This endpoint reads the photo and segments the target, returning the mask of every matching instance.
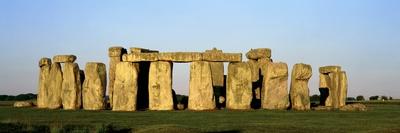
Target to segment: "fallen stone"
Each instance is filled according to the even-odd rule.
[[[226,101],[225,97],[223,96],[219,96],[219,103],[222,104]]]
[[[190,66],[190,75],[189,88],[189,92],[188,109],[193,110],[212,110],[216,107],[213,89],[212,82],[211,70],[209,62],[201,61],[195,61],[197,62],[192,62]]]
[[[83,85],[83,91],[82,95],[83,99],[83,109],[88,110],[100,110],[105,109],[105,96],[107,79],[106,76],[106,68],[105,64],[101,63],[93,62],[88,62],[85,67],[85,79]]]
[[[325,106],[316,106],[318,107],[313,107],[312,110],[321,111],[331,111],[335,109],[333,107]]]
[[[117,64],[116,69],[116,75],[114,87],[113,105],[112,110],[115,111],[135,111],[136,109],[137,101],[138,83],[137,78],[138,80],[138,72],[139,72],[137,63],[125,62],[121,62]]]
[[[255,60],[265,58],[271,58],[271,49],[267,48],[259,48],[255,49],[251,49],[248,53],[247,51],[246,56],[248,59],[253,59]]]
[[[323,66],[325,67],[320,67],[319,70],[320,73],[323,74],[327,74],[335,72],[340,72],[341,71],[341,67],[339,66]]]
[[[177,109],[180,110],[184,110],[185,109],[185,105],[180,103],[178,104],[177,105]]]
[[[62,94],[62,102],[63,108],[69,110],[73,110],[80,109],[82,105],[82,85],[81,87],[82,82],[80,76],[80,71],[79,67],[77,63],[65,63],[63,69],[63,75]]]
[[[42,58],[39,62],[40,69],[39,80],[39,86],[37,98],[37,104],[38,108],[47,108],[49,86],[50,84],[50,73],[51,63],[51,59],[47,58]]]
[[[227,83],[226,98],[227,96],[226,103],[226,108],[231,109],[249,109],[252,107],[250,106],[252,99],[252,81],[251,77],[252,73],[250,65],[247,63],[230,63],[228,67],[228,78]]]
[[[292,109],[297,110],[310,110],[310,104],[309,91],[308,82],[312,75],[312,69],[310,65],[299,63],[301,64],[295,64],[292,71],[291,77],[290,96],[291,105]]]
[[[357,104],[351,104],[343,106],[338,109],[341,111],[366,111],[368,110],[367,106],[363,105],[365,104],[355,103]]]
[[[18,102],[14,102],[13,107],[20,108],[29,107],[33,107],[34,106],[33,102],[29,101],[16,101]]]
[[[339,96],[339,106],[341,107],[346,105],[347,92],[348,88],[347,79],[346,72],[342,71],[338,74],[340,74],[339,77],[339,92],[338,90]]]
[[[117,64],[122,61],[122,55],[127,53],[125,48],[121,47],[110,47],[109,50],[109,60],[110,58],[109,65],[109,74],[108,91],[108,95],[110,106],[112,109],[113,99],[114,86],[115,78],[116,64]]]
[[[78,58],[74,55],[57,55],[53,57],[53,62],[58,63],[65,63],[67,62],[74,63],[74,61]]]
[[[288,68],[286,63],[268,63],[266,72],[263,79],[262,91],[261,100],[261,107],[264,109],[279,109],[283,110],[288,108],[289,106],[288,85]]]
[[[149,91],[149,109],[152,110],[173,110],[174,108],[172,92],[172,62],[159,61],[157,62],[151,62],[150,66],[149,79],[149,83],[148,87]]]
[[[47,98],[47,107],[50,109],[57,109],[61,107],[62,105],[62,100],[61,93],[62,95],[62,90],[63,74],[61,68],[61,64],[56,62],[51,65],[49,77],[50,77],[49,82],[48,94]]]

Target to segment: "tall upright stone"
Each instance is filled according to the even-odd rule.
[[[48,95],[48,99],[47,101],[48,105],[47,105],[49,109],[57,109],[61,107],[62,105],[62,100],[61,96],[62,90],[63,74],[61,68],[61,64],[59,63],[53,62],[50,69],[50,73],[49,77],[51,78],[49,81]]]
[[[173,98],[172,87],[172,62],[162,61],[158,61],[156,62],[151,62],[150,66],[149,79],[149,87],[148,85],[149,93],[149,109],[152,110],[173,110],[174,108]]]
[[[135,111],[136,109],[137,102],[138,82],[138,63],[125,62],[121,62],[116,65],[116,74],[114,86],[114,95],[112,111]]]
[[[106,68],[105,64],[96,62],[88,62],[85,67],[85,79],[83,85],[83,91],[82,95],[83,99],[83,109],[88,110],[100,110],[105,109],[105,96],[107,80],[106,75]]]
[[[210,110],[215,109],[216,105],[215,104],[215,99],[213,91],[212,81],[211,70],[209,62],[203,61],[195,61],[197,62],[192,62],[190,66],[190,75],[189,88],[189,92],[188,109],[193,110]]]
[[[247,63],[242,62],[240,63],[230,63],[228,67],[228,78],[227,83],[226,98],[227,96],[226,103],[226,108],[231,109],[250,109],[251,107],[252,95],[253,97],[252,90],[252,76],[251,66]]]
[[[223,87],[224,85],[224,66],[223,62],[208,62],[210,63],[212,78],[213,82],[213,86],[216,87]],[[215,53],[216,56],[219,53],[221,53],[222,55],[223,51],[221,50],[219,50],[215,48],[211,49],[213,50],[206,50],[206,53]]]
[[[286,109],[289,107],[288,84],[288,68],[286,63],[268,63],[266,69],[266,73],[264,73],[263,83],[262,87],[261,98],[261,107],[264,109]]]
[[[341,70],[341,67],[339,66],[325,66],[319,68],[320,76],[320,85],[319,89],[321,93],[321,98],[320,102],[323,105],[331,107],[338,108],[339,106],[339,81],[340,78],[338,74]]]
[[[310,104],[309,91],[308,82],[312,75],[312,69],[310,65],[299,63],[301,64],[295,64],[293,68],[291,76],[290,94],[291,108],[295,110],[310,110]]]
[[[347,76],[345,71],[341,71],[339,77],[340,78],[339,85],[340,83],[339,90],[339,106],[342,107],[346,105],[347,92],[348,86]]]
[[[108,96],[111,109],[113,105],[113,101],[114,85],[115,79],[116,65],[120,62],[122,61],[122,55],[127,53],[126,49],[122,48],[124,47],[120,47],[116,46],[118,47],[110,47],[108,51],[109,52],[108,55],[110,60],[109,61],[109,74],[108,91]]]
[[[340,81],[339,83],[340,79],[340,72],[332,72],[334,73],[329,73],[329,76],[331,80],[330,82],[329,93],[328,99],[330,99],[332,104],[331,106],[334,108],[339,108],[339,102],[340,98],[339,95]]]
[[[49,87],[50,79],[50,71],[51,65],[52,63],[50,58],[41,58],[39,62],[40,71],[39,78],[39,86],[37,98],[37,104],[38,108],[47,108],[48,96]]]
[[[82,89],[81,82],[80,71],[79,67],[77,63],[65,63],[63,69],[63,75],[62,94],[62,104],[64,109],[71,110],[80,109],[82,104]]]

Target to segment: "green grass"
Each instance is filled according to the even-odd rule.
[[[75,111],[55,110],[51,110],[31,108],[14,108],[7,106],[0,106],[0,132],[9,130],[16,131],[24,129],[26,131],[34,131],[39,130],[61,132],[102,132],[119,131],[123,132],[127,131],[140,132],[243,132],[336,132],[400,132],[400,105],[392,104],[368,104],[369,110],[365,112],[320,111],[281,111],[259,110],[239,111],[221,110],[201,112],[185,111],[163,111],[159,112],[153,111],[124,112],[100,111],[87,111],[81,110]]]

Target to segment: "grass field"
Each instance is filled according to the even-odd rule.
[[[160,112],[150,111],[126,112],[98,111],[85,111],[81,110],[77,111],[53,110],[30,108],[13,108],[9,106],[0,106],[0,132],[16,132],[20,131],[39,132],[106,132],[114,131],[125,132],[205,132],[308,132],[375,132],[379,133],[386,132],[400,132],[400,105],[396,104],[367,104],[370,110],[364,112],[321,111],[280,111],[260,110],[240,111],[222,110],[202,112],[182,111],[164,111]],[[0,103],[2,105],[6,105],[6,103]]]

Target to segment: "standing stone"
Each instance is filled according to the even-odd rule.
[[[81,109],[80,108],[82,104],[82,91],[81,80],[79,67],[77,63],[65,63],[64,66],[63,71],[63,75],[62,94],[62,104],[64,109],[66,109],[70,110]]]
[[[110,61],[109,62],[109,74],[108,91],[108,96],[111,109],[113,105],[113,98],[114,86],[115,78],[116,64],[117,64],[122,61],[122,55],[125,54],[126,54],[126,49],[125,49],[122,47],[110,47],[109,49],[109,53],[108,53]]]
[[[267,65],[272,62],[272,59],[268,58],[264,58],[262,59],[258,59],[257,61],[259,66],[259,70],[262,72],[260,72],[263,77],[265,72],[266,74],[267,69]]]
[[[211,67],[211,71],[213,83],[214,88],[215,87],[223,87],[224,85],[224,66],[223,62],[209,62]],[[215,48],[211,49],[213,50],[206,50],[206,53],[223,53],[222,50],[219,50]]]
[[[50,79],[49,79],[48,98],[48,108],[51,109],[57,109],[61,107],[62,105],[62,100],[61,96],[62,90],[63,74],[61,68],[61,64],[59,63],[54,63],[51,65],[50,72],[50,76],[49,74]]]
[[[310,110],[310,104],[309,91],[308,82],[312,75],[312,69],[310,65],[304,64],[295,64],[292,71],[291,77],[290,94],[290,98],[292,109],[297,110]]]
[[[260,73],[259,70],[260,70],[257,60],[249,59],[247,62],[249,65],[251,69],[251,78],[252,82],[256,82],[259,81],[259,77]]]
[[[37,104],[38,108],[47,108],[48,92],[50,79],[50,75],[51,59],[49,58],[42,58],[39,62],[40,71],[39,78],[39,86],[37,98]]]
[[[160,61],[156,61],[158,62],[151,62],[150,66],[149,79],[149,87],[148,85],[149,93],[149,109],[152,110],[173,110],[174,108],[173,98],[172,93],[172,62]]]
[[[266,69],[267,69],[263,79],[261,103],[261,107],[264,109],[287,109],[289,106],[289,102],[288,89],[287,91],[288,85],[288,68],[286,63],[268,63]]]
[[[190,73],[189,90],[189,94],[188,109],[193,110],[211,110],[215,109],[216,105],[215,104],[215,100],[213,90],[212,81],[211,70],[209,62],[203,61],[195,61],[197,62],[192,62],[190,66]]]
[[[121,62],[116,65],[116,74],[114,86],[114,95],[112,111],[135,111],[136,109],[137,101],[138,83],[137,78],[138,80],[138,63],[125,62]]]
[[[346,73],[345,71],[341,71],[339,77],[340,75],[339,79],[340,77],[339,85],[340,83],[339,90],[339,106],[341,107],[346,105],[347,92],[348,86]]]
[[[323,105],[335,108],[339,108],[339,100],[340,102],[339,94],[340,82],[339,84],[340,79],[340,75],[341,67],[339,66],[325,66],[319,68],[320,76],[320,89],[319,87],[321,94],[321,101],[320,101],[322,104]]]
[[[242,63],[230,63],[228,67],[228,77],[226,95],[227,99],[226,100],[226,107],[229,109],[249,109],[251,108],[252,94],[252,76],[251,66],[247,63]]]
[[[82,95],[83,99],[83,109],[88,110],[100,110],[105,109],[105,102],[106,82],[106,68],[105,64],[101,63],[93,62],[88,62],[85,67],[85,79],[83,85],[83,91]]]
[[[329,76],[331,80],[330,82],[329,91],[329,95],[327,99],[331,99],[330,100],[332,104],[331,106],[334,108],[339,108],[339,100],[340,100],[339,96],[339,92],[340,82],[339,84],[340,78],[340,72],[332,72],[334,73],[329,73]],[[328,106],[330,105],[325,105]]]

